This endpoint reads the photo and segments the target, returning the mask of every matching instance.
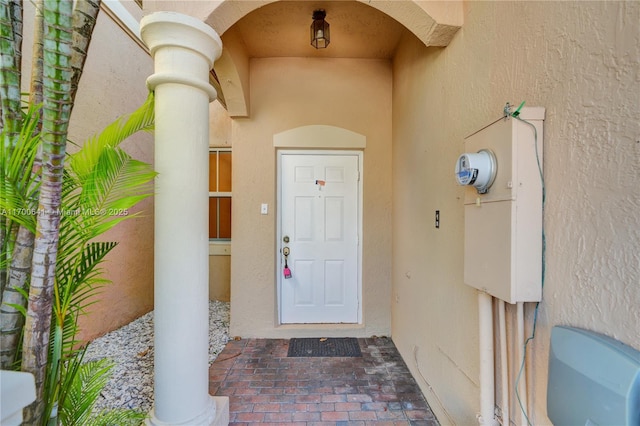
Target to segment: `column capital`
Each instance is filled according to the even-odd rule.
[[[208,25],[194,17],[174,12],[163,11],[154,13],[141,18],[141,37],[150,50],[153,58],[157,50],[164,47],[174,47],[190,49],[204,57],[209,64],[209,69],[213,68],[213,63],[220,57],[222,49],[222,43],[218,34]]]

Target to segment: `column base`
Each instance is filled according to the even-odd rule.
[[[150,418],[146,420],[145,425],[148,426],[227,426],[229,423],[229,398],[220,396],[214,397],[209,395],[209,403],[205,411],[194,418],[184,421],[176,423],[167,423],[156,418],[154,409],[151,410],[150,414]]]

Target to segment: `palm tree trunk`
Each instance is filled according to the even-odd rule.
[[[19,340],[22,335],[22,328],[24,324],[24,315],[13,306],[26,307],[26,300],[22,293],[26,290],[30,273],[33,249],[33,233],[21,225],[19,230],[12,257],[9,281],[7,286],[2,294],[2,304],[0,312],[0,325],[2,332],[0,336],[0,368],[5,369],[14,369]]]
[[[0,50],[2,57],[0,64],[0,96],[2,109],[1,120],[2,128],[6,128],[8,138],[15,137],[19,134],[20,116],[20,96],[21,72],[22,20],[23,12],[21,0],[0,0]]]
[[[22,226],[18,233],[7,284],[7,293],[2,295],[2,300],[4,305],[0,311],[0,325],[2,332],[0,339],[0,360],[2,368],[9,368],[14,362],[24,320],[19,311],[7,304],[12,304],[26,307],[27,301],[17,290],[26,290],[31,268],[34,241],[35,235]],[[86,58],[93,31],[100,8],[101,1],[84,0],[77,3],[73,13],[73,49],[71,59],[72,70],[71,87],[71,103],[72,107]],[[31,104],[36,105],[43,102],[43,27],[44,23],[42,11],[43,1],[37,0],[35,16],[30,98]],[[33,173],[38,177],[42,162],[42,153],[40,149],[34,165]],[[40,132],[42,125],[42,114],[36,131]]]
[[[44,7],[44,53],[43,154],[43,170],[39,201],[39,210],[32,265],[32,275],[23,345],[22,370],[34,374],[36,385],[36,401],[25,410],[25,423],[35,425],[40,423],[45,404],[43,399],[46,373],[52,312],[52,302],[59,231],[62,180],[66,146],[66,141],[71,105],[70,93],[72,36],[71,18],[73,7],[73,0],[44,0]]]
[[[72,109],[80,78],[82,74],[88,51],[92,35],[100,8],[101,0],[84,0],[77,3],[73,13],[73,49],[71,63],[73,73],[71,80],[71,97]]]
[[[15,306],[19,306],[26,310],[27,306],[27,300],[21,293],[28,290],[34,242],[34,234],[25,227],[21,225],[18,231],[15,244],[11,256],[10,268],[8,272],[6,291],[2,291],[0,311],[0,365],[2,369],[15,369],[16,357],[24,323],[24,317]],[[31,86],[29,94],[30,105],[37,105],[42,103],[43,53],[43,27],[44,23],[42,11],[43,5],[42,0],[35,0],[34,34],[31,79]],[[31,174],[33,174],[39,182],[41,163],[41,150],[40,148]],[[42,115],[40,111],[38,123],[34,131],[40,133],[42,125]]]
[[[1,143],[8,147],[14,146],[20,131],[20,98],[21,68],[22,20],[23,12],[21,0],[0,0],[0,105],[1,109],[0,120],[0,130],[3,130],[3,139]],[[6,263],[10,256],[10,245],[7,240],[11,237],[10,222],[2,218],[0,222],[0,266],[0,292],[4,291],[8,278]]]
[[[43,0],[34,0],[35,5],[34,26],[34,36],[32,58],[32,64],[30,84],[29,101],[31,105],[37,105],[43,103],[43,38],[44,28],[43,5]],[[41,119],[36,131],[41,131]]]

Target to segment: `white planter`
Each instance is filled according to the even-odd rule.
[[[35,401],[36,397],[34,376],[31,373],[0,370],[0,423],[4,426],[17,426],[21,424],[23,419],[22,414],[23,408]]]

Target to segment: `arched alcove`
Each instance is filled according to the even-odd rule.
[[[249,97],[249,61],[252,56],[247,50],[247,42],[246,35],[234,29],[234,25],[248,15],[267,8],[281,0],[247,1],[226,0],[217,2],[161,2],[162,6],[155,6],[152,1],[148,8],[160,7],[164,10],[172,10],[198,17],[212,27],[223,39],[223,52],[221,57],[216,63],[214,67],[218,82],[223,93],[226,107],[232,117],[246,117],[250,114]],[[391,18],[409,31],[425,45],[442,47],[447,46],[461,25],[463,20],[462,1],[433,2],[415,1],[385,1],[355,0],[353,1],[377,10],[386,17]],[[326,2],[307,5],[310,10],[317,6],[326,8],[335,15],[350,2]],[[380,24],[385,25],[383,19],[379,22],[363,22],[360,13],[353,17],[351,26],[363,26],[369,28],[380,28]],[[312,51],[309,56],[318,54],[322,57],[332,57],[331,48],[323,52]],[[279,54],[279,56],[298,56],[295,54]],[[385,40],[384,35],[377,40]],[[270,30],[277,31],[277,26]],[[306,21],[301,27],[307,26]],[[309,24],[311,15],[309,10]],[[328,20],[332,17],[329,13]]]

